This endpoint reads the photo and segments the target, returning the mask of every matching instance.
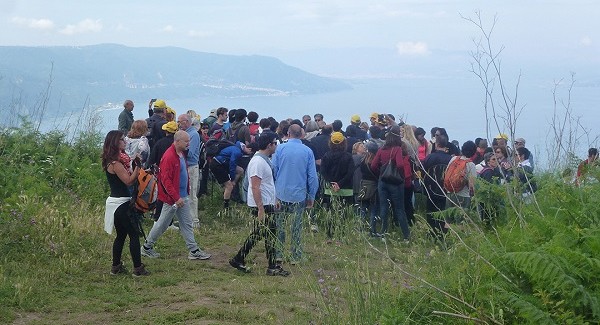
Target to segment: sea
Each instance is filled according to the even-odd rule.
[[[342,91],[317,94],[272,96],[173,98],[168,96],[160,97],[179,114],[192,109],[205,118],[211,109],[220,107],[239,108],[257,112],[260,118],[272,116],[278,120],[289,118],[300,118],[304,115],[323,114],[326,122],[330,123],[337,119],[343,122],[345,128],[353,114],[357,114],[366,122],[372,112],[393,114],[399,120],[424,128],[428,132],[434,126],[446,128],[451,140],[456,140],[460,143],[480,137],[490,139],[501,133],[510,134],[509,121],[515,125],[514,137],[525,138],[527,147],[535,154],[536,165],[541,168],[554,158],[547,154],[560,143],[556,140],[557,129],[563,128],[564,139],[568,135],[577,140],[576,150],[579,157],[586,158],[587,148],[598,145],[598,123],[600,116],[600,86],[574,86],[569,92],[569,82],[556,86],[552,80],[521,80],[517,88],[506,81],[506,100],[500,96],[500,89],[492,89],[493,105],[488,100],[486,105],[486,90],[478,80],[472,77],[449,78],[431,77],[406,77],[402,78],[366,78],[346,80],[353,88]],[[101,105],[90,106],[84,117],[80,116],[81,109],[64,116],[50,116],[43,121],[42,130],[61,129],[72,129],[69,123],[92,123],[103,133],[116,128],[118,116],[122,109],[122,99],[114,99]],[[130,98],[135,102],[134,119],[144,119],[148,117],[147,109],[150,98]],[[507,114],[507,106],[513,111]]]

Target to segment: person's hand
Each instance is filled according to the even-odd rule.
[[[333,191],[333,192],[337,192],[341,189],[340,188],[337,182],[331,182],[331,187]]]
[[[312,208],[314,205],[314,200],[312,199],[307,199],[306,202],[306,208]]]
[[[175,204],[178,208],[182,208],[180,207],[184,206],[184,200],[181,198],[175,202]]]
[[[263,206],[259,206],[258,209],[257,219],[261,224],[264,223],[265,217],[265,211]]]

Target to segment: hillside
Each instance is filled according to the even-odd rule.
[[[23,94],[33,96],[45,88],[52,74],[52,96],[60,99],[62,107],[80,107],[87,97],[92,105],[103,104],[110,98],[122,99],[128,97],[155,97],[184,98],[208,96],[240,97],[251,96],[278,96],[330,92],[348,89],[348,85],[337,80],[321,77],[288,65],[275,58],[255,55],[249,56],[224,55],[198,52],[172,47],[150,48],[135,48],[112,44],[103,44],[83,47],[0,47],[0,99],[10,100]]]

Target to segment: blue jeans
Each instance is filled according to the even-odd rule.
[[[302,251],[301,238],[303,215],[306,205],[305,200],[301,202],[294,203],[286,202],[281,202],[281,210],[277,213],[276,220],[278,242],[276,246],[276,259],[282,259],[285,246],[286,231],[285,227],[289,217],[291,216],[291,260],[300,261],[302,257]]]
[[[382,219],[382,233],[386,233],[388,230],[388,207],[389,209],[388,198],[391,203],[393,208],[393,214],[403,233],[404,239],[409,239],[410,235],[410,232],[404,208],[404,184],[396,185],[379,181],[378,184],[379,204],[380,208],[380,215]],[[371,226],[373,232],[376,227],[375,221],[372,219]]]

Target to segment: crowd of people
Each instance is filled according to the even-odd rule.
[[[257,112],[221,107],[214,109],[203,120],[193,109],[179,115],[162,100],[152,99],[149,105],[148,118],[135,120],[133,116],[134,103],[130,100],[124,102],[124,109],[119,116],[118,130],[109,132],[105,140],[102,162],[111,190],[107,205],[107,216],[114,215],[112,224],[105,225],[107,231],[114,226],[118,233],[113,246],[112,274],[127,273],[120,258],[125,240],[129,235],[135,276],[150,274],[141,262],[141,257],[156,258],[161,255],[153,249],[154,244],[169,227],[179,230],[187,246],[189,259],[207,260],[212,256],[201,249],[194,237],[193,227],[200,227],[198,198],[208,193],[208,182],[216,181],[223,188],[223,209],[228,209],[233,202],[247,203],[256,219],[251,233],[235,256],[230,261],[231,266],[244,272],[249,272],[244,259],[258,241],[264,239],[268,263],[266,275],[290,275],[282,266],[284,261],[294,264],[304,262],[302,236],[305,211],[309,209],[310,230],[318,231],[312,207],[317,199],[328,210],[335,204],[347,207],[368,224],[369,234],[377,238],[387,236],[390,231],[389,215],[407,244],[411,239],[411,228],[414,224],[414,195],[421,192],[426,199],[427,222],[435,239],[443,238],[450,222],[461,222],[461,215],[444,220],[435,217],[435,213],[451,206],[469,210],[476,188],[476,177],[494,185],[514,181],[522,185],[520,193],[525,200],[538,189],[534,177],[534,158],[523,138],[517,138],[511,143],[507,135],[502,133],[493,138],[490,147],[485,137],[467,141],[459,147],[442,127],[431,127],[429,140],[424,128],[407,124],[390,114],[372,113],[367,123],[357,115],[351,116],[347,127],[339,119],[327,124],[323,114],[305,115],[300,119],[290,118],[278,121],[272,117],[261,118]],[[157,206],[153,215],[155,222],[142,246],[139,242],[139,235],[127,222],[127,198],[131,196],[130,188],[141,168],[148,168],[153,165],[160,166]],[[592,148],[578,171],[578,182],[585,177],[585,171],[596,163],[598,149]],[[326,219],[324,225],[329,243],[337,236],[335,222]],[[484,221],[489,221],[485,205],[476,207]],[[291,231],[289,250],[286,241],[288,223]],[[341,213],[333,212],[334,217],[342,218]],[[179,227],[172,225],[176,215]]]

